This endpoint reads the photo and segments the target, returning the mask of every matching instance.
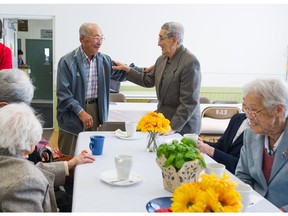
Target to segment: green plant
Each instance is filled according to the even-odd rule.
[[[167,160],[165,161],[164,166],[166,168],[172,165],[176,170],[177,171],[182,168],[183,164],[186,162],[195,160],[199,160],[201,166],[204,168],[206,167],[206,164],[203,157],[200,153],[199,149],[197,148],[197,144],[195,140],[189,138],[183,137],[180,141],[176,140],[173,140],[171,144],[164,143],[160,144],[157,150],[157,158],[161,157],[161,155],[164,155]]]

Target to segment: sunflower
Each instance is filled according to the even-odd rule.
[[[165,133],[171,130],[170,123],[170,121],[164,117],[164,116],[162,113],[150,112],[148,114],[142,117],[138,123],[137,128],[137,130],[141,130],[143,132],[150,132]]]
[[[214,190],[218,192],[227,189],[225,190],[230,190],[235,189],[237,185],[235,182],[228,180],[230,177],[225,172],[221,178],[218,178],[214,173],[210,175],[204,173],[204,174],[201,175],[201,185],[205,188],[213,188]]]
[[[172,203],[171,208],[172,212],[204,212],[206,205],[207,201],[206,200],[206,196],[205,191],[202,191],[200,186],[197,181],[192,183],[185,183],[180,187],[179,187],[174,191],[172,199],[170,199],[174,202]]]
[[[196,182],[183,184],[174,191],[172,198],[173,202],[170,209],[174,212],[239,212],[242,207],[240,194],[235,189],[237,185],[234,181],[228,180],[229,176],[225,174],[222,178],[218,178],[216,175],[212,174],[212,175],[203,174],[200,176],[201,182]]]

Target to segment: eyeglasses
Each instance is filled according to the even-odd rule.
[[[171,37],[168,36],[165,36],[163,37],[159,36],[158,39],[160,41],[164,40]]]
[[[101,41],[105,40],[105,38],[100,36],[95,36],[95,37],[83,35],[84,36],[90,38],[91,38],[95,41]]]
[[[248,109],[250,108],[245,107],[241,108],[244,110],[242,111],[246,113],[246,115],[250,115],[254,117],[255,117],[261,112],[267,109],[265,108],[255,111],[253,110]]]

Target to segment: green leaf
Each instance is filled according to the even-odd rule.
[[[186,152],[184,156],[186,162],[187,161],[192,161],[196,159],[196,155],[192,150],[188,150],[190,151]]]
[[[177,170],[181,169],[185,162],[185,161],[183,158],[179,160],[175,160],[175,165],[176,169],[179,169]]]
[[[167,160],[165,161],[164,166],[166,168],[170,166],[173,162],[176,156],[176,154],[171,154]]]
[[[203,168],[206,168],[206,164],[204,160],[201,156],[199,156],[195,157],[199,160],[200,164]]]

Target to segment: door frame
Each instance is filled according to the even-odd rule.
[[[27,20],[51,20],[52,24],[52,42],[53,56],[52,63],[53,61],[52,68],[52,82],[53,100],[52,98],[53,106],[53,128],[57,127],[56,114],[55,109],[56,111],[56,85],[55,80],[56,74],[54,64],[56,62],[55,57],[56,57],[55,52],[55,16],[51,16],[43,15],[44,16],[38,15],[32,15],[10,14],[0,14],[0,18],[3,20],[4,19],[8,19]],[[15,48],[16,51],[18,48],[17,37],[16,41]],[[30,39],[41,39],[39,35],[39,38],[27,38]],[[23,41],[22,41],[22,49],[24,49]],[[32,100],[32,104],[33,102],[37,103],[39,101],[36,101]],[[17,27],[17,34],[18,32],[18,25]],[[25,46],[26,48],[26,43]]]

